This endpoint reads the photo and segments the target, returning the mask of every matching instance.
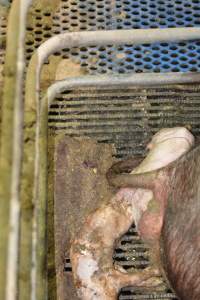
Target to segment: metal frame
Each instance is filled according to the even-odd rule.
[[[116,45],[129,43],[134,44],[148,43],[153,42],[191,40],[199,37],[200,28],[175,28],[170,29],[158,29],[105,31],[89,32],[81,32],[61,34],[51,38],[44,43],[37,49],[30,62],[28,69],[26,81],[26,96],[25,117],[28,116],[33,124],[33,131],[35,123],[35,145],[33,139],[31,139],[26,151],[26,144],[24,149],[27,156],[30,149],[36,159],[31,164],[24,166],[27,168],[34,179],[32,183],[33,189],[32,201],[35,206],[33,220],[33,231],[32,240],[29,241],[32,246],[32,260],[34,267],[32,270],[32,287],[40,285],[37,290],[33,289],[33,295],[32,299],[45,297],[43,277],[41,266],[45,263],[45,251],[41,256],[41,244],[45,249],[45,235],[47,187],[47,146],[48,102],[52,97],[56,91],[65,89],[71,87],[71,88],[87,86],[117,86],[121,84],[146,85],[199,82],[199,73],[191,73],[187,74],[179,73],[170,73],[154,74],[150,73],[112,76],[89,76],[82,78],[75,78],[67,79],[52,86],[48,91],[48,97],[39,102],[40,80],[40,73],[44,62],[51,54],[64,48],[66,48],[95,45],[105,45],[112,44]],[[30,128],[29,121],[27,119],[27,127]]]
[[[1,252],[0,269],[5,271],[1,273],[1,294],[3,299],[6,291],[6,299],[12,300],[16,298],[17,286],[17,263],[20,255],[20,268],[27,266],[23,275],[27,277],[25,281],[21,280],[20,287],[23,292],[24,298],[21,293],[18,299],[43,299],[47,298],[46,276],[43,267],[45,260],[46,232],[45,221],[47,198],[47,137],[48,105],[56,93],[64,89],[89,86],[114,86],[130,84],[147,86],[156,84],[183,83],[199,82],[199,73],[184,74],[180,73],[137,74],[114,76],[89,76],[82,78],[71,78],[57,83],[50,87],[41,104],[39,100],[40,82],[40,74],[43,64],[50,54],[67,47],[98,45],[140,44],[145,43],[190,40],[198,39],[200,35],[200,28],[139,29],[135,30],[119,30],[69,33],[57,35],[48,40],[37,49],[31,60],[27,71],[25,109],[24,154],[23,166],[21,165],[22,149],[21,137],[22,133],[22,98],[23,76],[25,67],[24,58],[25,21],[28,9],[32,0],[14,0],[10,13],[7,40],[6,70],[4,94],[2,131],[1,142],[1,158],[0,162],[1,174],[0,194],[2,198],[1,221],[1,228],[5,229],[4,237],[1,241]],[[21,233],[20,251],[18,255],[19,235],[19,220],[20,212],[25,218],[30,215],[28,222],[21,221]],[[10,70],[13,71],[12,78],[12,85],[10,79]],[[8,95],[8,89],[12,86],[12,90]],[[32,204],[35,208],[32,214]],[[22,188],[19,193],[19,184]],[[22,177],[19,176],[22,169]],[[9,123],[13,118],[14,122]],[[5,221],[9,217],[9,222]]]

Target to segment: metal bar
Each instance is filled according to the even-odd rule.
[[[62,49],[75,47],[96,45],[97,46],[113,44],[113,45],[130,44],[138,44],[145,43],[181,41],[186,40],[192,40],[200,38],[200,28],[190,28],[178,28],[156,29],[142,29],[120,30],[100,31],[80,32],[66,33],[57,35],[51,38],[45,42],[37,49],[35,53],[32,57],[28,68],[27,79],[27,84],[26,93],[27,97],[32,95],[28,102],[30,106],[33,105],[37,97],[32,96],[36,93],[34,92],[39,93],[39,79],[41,68],[45,60],[53,53]],[[140,74],[143,76],[146,74]]]
[[[187,84],[192,83],[196,83],[200,82],[200,73],[195,73],[191,72],[189,73],[173,72],[168,73],[142,73],[144,74],[139,73],[119,75],[89,75],[81,77],[69,78],[55,82],[48,90],[49,95],[54,89],[59,91],[59,93],[65,90],[72,88],[80,86],[85,88],[89,87],[93,87],[114,88],[119,86],[144,87],[150,87],[158,85],[180,84],[181,83]]]
[[[22,130],[22,114],[23,116],[22,103],[23,77],[25,68],[24,57],[24,48],[26,16],[31,0],[15,0],[11,7],[8,20],[5,66],[5,77],[3,93],[2,114],[0,165],[0,201],[1,205],[0,210],[0,227],[1,231],[0,248],[0,268],[1,272],[0,279],[0,299],[13,300],[17,298],[18,272],[18,254],[20,214],[19,187],[21,164]]]
[[[135,44],[133,45],[140,44],[162,42],[175,42],[191,40],[199,39],[200,35],[200,27],[186,27],[184,28],[173,28],[151,29],[138,29],[116,30],[97,31],[81,32],[76,32],[59,34],[51,38],[42,44],[38,49],[38,55],[40,52],[41,59],[45,56],[55,51],[58,51],[66,47],[69,48],[73,47],[77,47],[81,45],[88,46],[96,45],[97,46],[108,45]]]

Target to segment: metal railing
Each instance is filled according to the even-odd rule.
[[[44,63],[49,56],[59,50],[66,48],[95,45],[116,45],[191,40],[198,39],[200,35],[200,28],[139,29],[127,30],[94,31],[86,32],[66,33],[57,35],[44,42],[35,52],[27,69],[25,100],[25,105],[23,111],[23,93],[25,66],[24,44],[27,12],[32,0],[14,0],[10,11],[8,24],[4,92],[2,108],[3,119],[2,124],[0,166],[0,194],[1,198],[0,223],[1,232],[0,247],[1,251],[0,260],[0,298],[8,300],[21,299],[47,299],[46,270],[44,266],[46,262],[46,216],[47,194],[47,147],[48,111],[50,103],[59,92],[69,89],[88,87],[115,87],[121,85],[145,86],[165,84],[184,83],[200,82],[200,73],[156,73],[121,75],[87,76],[67,79],[54,83],[48,90],[40,102],[40,75]],[[22,134],[25,138],[22,144]]]

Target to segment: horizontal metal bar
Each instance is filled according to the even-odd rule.
[[[38,54],[40,53],[42,59],[46,56],[55,51],[61,50],[65,48],[77,47],[82,45],[87,46],[119,45],[122,44],[140,44],[162,42],[177,42],[182,41],[199,39],[200,35],[200,27],[186,27],[182,28],[142,29],[137,29],[115,30],[98,31],[78,32],[67,33],[59,34],[51,38],[42,44],[38,49]]]
[[[172,87],[171,85],[154,86],[147,89],[143,87],[137,88],[139,87],[134,87],[126,86],[123,90],[123,86],[119,89],[117,88],[112,88],[112,92],[109,88],[104,88],[98,89],[98,87],[93,90],[90,88],[85,89],[81,89],[68,93],[68,91],[58,95],[55,99],[54,103],[59,103],[60,101],[67,100],[67,103],[74,102],[76,103],[76,98],[80,99],[81,97],[84,102],[88,101],[95,100],[95,103],[99,103],[105,101],[109,102],[110,97],[115,97],[117,102],[120,98],[123,102],[125,97],[126,101],[128,101],[128,99],[133,98],[142,99],[148,96],[150,100],[155,102],[162,96],[163,101],[168,100],[172,100],[178,98],[177,93],[181,92],[183,93],[182,98],[187,100],[187,97],[192,97],[189,101],[193,101],[193,97],[197,97],[199,97],[200,89],[197,89],[197,85],[195,85],[195,90],[193,84],[190,84],[181,89],[181,87],[177,85],[173,86],[173,91],[168,89]],[[116,89],[118,90],[116,94]]]
[[[189,83],[200,82],[200,73],[145,73],[141,74],[116,75],[99,75],[101,76],[93,75],[95,76],[89,75],[81,77],[67,78],[67,79],[55,82],[52,86],[49,87],[47,94],[49,101],[57,94],[69,89],[79,88],[98,87],[110,88],[114,87],[123,86],[132,86],[136,87],[141,86],[145,87],[158,85],[159,84],[163,85],[183,83]]]

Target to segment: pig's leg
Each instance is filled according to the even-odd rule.
[[[152,190],[154,188],[156,179],[159,177],[160,171],[161,170],[138,174],[124,174],[131,171],[140,164],[140,162],[144,159],[141,157],[135,157],[137,158],[130,159],[116,163],[109,169],[107,173],[107,177],[109,184],[115,187],[120,188],[127,188],[125,187],[134,188],[139,188],[150,189]],[[164,171],[163,174],[164,176]]]
[[[128,286],[134,286],[134,288],[138,288],[141,287],[146,288],[150,288],[154,287],[155,288],[160,287],[161,284],[162,286],[162,279],[161,279],[159,270],[155,268],[148,268],[142,271],[134,271],[136,272],[130,274],[121,272],[116,270],[111,270],[110,269],[109,274],[104,274],[100,277],[98,279],[99,282],[101,282],[103,291],[106,293],[101,295],[100,294],[94,299],[97,300],[116,300],[121,288]]]
[[[145,288],[158,286],[158,285],[162,283],[160,271],[158,268],[149,267],[144,270],[136,271],[132,273],[124,273],[120,271],[116,270],[112,270],[112,281],[115,286],[117,285],[117,289],[118,291],[123,287],[129,286],[131,285],[135,287],[145,287]]]
[[[116,265],[114,267],[112,258],[115,241],[121,237],[128,229],[134,221],[134,217],[133,210],[135,210],[135,202],[134,197],[141,198],[142,190],[140,195],[135,189],[122,189],[113,197],[109,204],[103,206],[91,214],[86,220],[84,225],[72,243],[70,254],[75,284],[79,295],[82,300],[115,300],[119,291],[122,287],[130,285],[137,287],[144,286],[142,287],[156,286],[160,284],[160,278],[157,277],[159,273],[158,269],[148,268],[142,271],[137,271],[132,274],[122,271]],[[145,197],[148,197],[147,202],[151,199],[153,193],[147,192]],[[96,298],[91,298],[95,295]]]
[[[135,157],[131,158],[121,161],[118,162],[113,164],[111,168],[110,168],[107,173],[108,179],[111,176],[123,173],[129,173],[141,163],[144,159],[144,157],[142,156],[133,156]]]
[[[132,169],[132,167],[138,163],[139,159],[135,159],[120,162],[116,164],[109,170],[109,174],[108,179],[109,183],[116,187],[121,188],[125,191],[124,188],[137,188],[139,192],[139,190],[150,190],[153,192],[154,196],[149,203],[147,210],[143,212],[139,221],[137,225],[138,232],[141,238],[146,242],[153,240],[154,242],[159,238],[163,222],[164,208],[164,204],[168,193],[167,189],[168,177],[169,179],[168,169],[160,169],[150,172],[139,174],[119,174],[120,171],[125,172],[123,171]],[[146,199],[141,196],[137,205],[137,202],[135,202],[135,207],[139,209],[142,202]]]

